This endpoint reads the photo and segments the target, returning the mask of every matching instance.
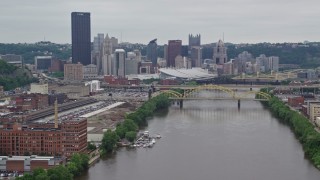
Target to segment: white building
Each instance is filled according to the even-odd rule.
[[[85,79],[89,79],[96,78],[98,74],[97,71],[97,66],[93,64],[90,64],[86,66],[83,66],[83,78]]]
[[[44,94],[48,94],[48,88],[49,90],[48,85],[49,84],[41,84],[31,83],[30,88],[30,93],[37,93]]]
[[[184,58],[180,55],[178,55],[177,57],[176,55],[175,62],[175,67],[176,69],[185,68]]]
[[[279,57],[275,56],[272,56],[268,58],[268,65],[271,71],[273,71],[278,72],[279,68]]]
[[[97,64],[98,73],[104,75],[109,75],[113,74],[112,54],[113,50],[112,51],[113,47],[112,42],[108,35],[109,34],[107,34],[103,43],[103,45],[101,51],[102,51],[101,54],[102,58],[101,59],[101,63]]]

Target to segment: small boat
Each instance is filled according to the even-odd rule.
[[[161,137],[160,133],[159,135],[158,133],[156,136],[157,139],[160,139]]]

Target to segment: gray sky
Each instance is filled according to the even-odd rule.
[[[202,44],[215,42],[222,38],[224,32],[225,41],[236,43],[279,42],[301,42],[305,40],[314,41],[320,41],[320,0],[314,0],[3,0],[0,4],[0,43],[35,42],[43,40],[59,43],[71,43],[71,11],[91,12],[91,40],[98,33],[107,33],[111,36],[117,37],[120,41],[122,33],[122,41],[134,43],[147,43],[154,38],[158,38],[158,44],[167,43],[169,39],[181,39],[184,45],[188,43],[188,33],[196,34],[200,32]]]

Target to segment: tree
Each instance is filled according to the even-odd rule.
[[[67,166],[68,171],[74,175],[75,176],[79,175],[79,169],[78,169],[76,164],[74,162],[70,162]]]
[[[128,141],[133,142],[135,140],[137,133],[134,131],[130,131],[126,133],[125,136]]]
[[[138,126],[137,125],[133,120],[129,119],[125,119],[125,121],[123,123],[123,127],[128,131],[137,131],[138,130]]]
[[[127,130],[122,123],[121,124],[117,126],[115,131],[116,133],[119,137],[121,139],[125,138],[125,133],[126,135]]]
[[[106,152],[107,153],[108,153],[112,152],[115,146],[117,141],[118,141],[118,137],[116,133],[110,130],[108,130],[104,133],[101,146],[102,150]]]
[[[97,148],[96,145],[91,142],[88,142],[88,144],[87,149],[91,151],[97,150],[95,149]]]
[[[34,174],[34,180],[49,180],[51,179],[47,176],[46,172],[45,174],[40,174],[36,176]]]
[[[62,180],[60,179],[67,180],[73,180],[73,174],[70,173],[67,168],[61,165],[59,166],[48,170],[47,173],[50,179],[51,180]]]

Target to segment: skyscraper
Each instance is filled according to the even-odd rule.
[[[202,65],[202,48],[199,46],[192,46],[191,49],[191,55],[192,67],[201,67]]]
[[[157,39],[153,39],[155,40],[150,41],[148,45],[147,46],[147,60],[150,60],[151,61],[153,66],[156,67],[157,65],[157,42],[156,44]]]
[[[101,71],[102,57],[101,50],[103,45],[104,39],[104,35],[103,33],[99,33],[98,35],[94,37],[93,44],[93,49],[91,53],[91,63],[97,65],[98,73],[102,72]]]
[[[107,34],[104,40],[101,50],[101,57],[102,55],[101,62],[101,67],[99,67],[100,72],[104,75],[111,75],[113,71],[112,66],[112,50],[113,48],[111,40]]]
[[[168,52],[167,57],[168,55],[167,63],[167,67],[175,67],[175,58],[179,55],[181,55],[182,41],[180,40],[169,40],[168,43]]]
[[[114,71],[116,76],[125,77],[125,68],[126,70],[125,63],[125,50],[121,49],[116,49],[115,52],[115,71]]]
[[[72,12],[71,15],[72,36],[72,62],[75,63],[79,62],[84,65],[92,64],[91,63],[91,40],[90,19],[90,13],[86,12]]]
[[[201,36],[202,35],[198,34],[194,36],[191,34],[189,34],[189,48],[190,50],[192,46],[200,46],[201,44]]]

